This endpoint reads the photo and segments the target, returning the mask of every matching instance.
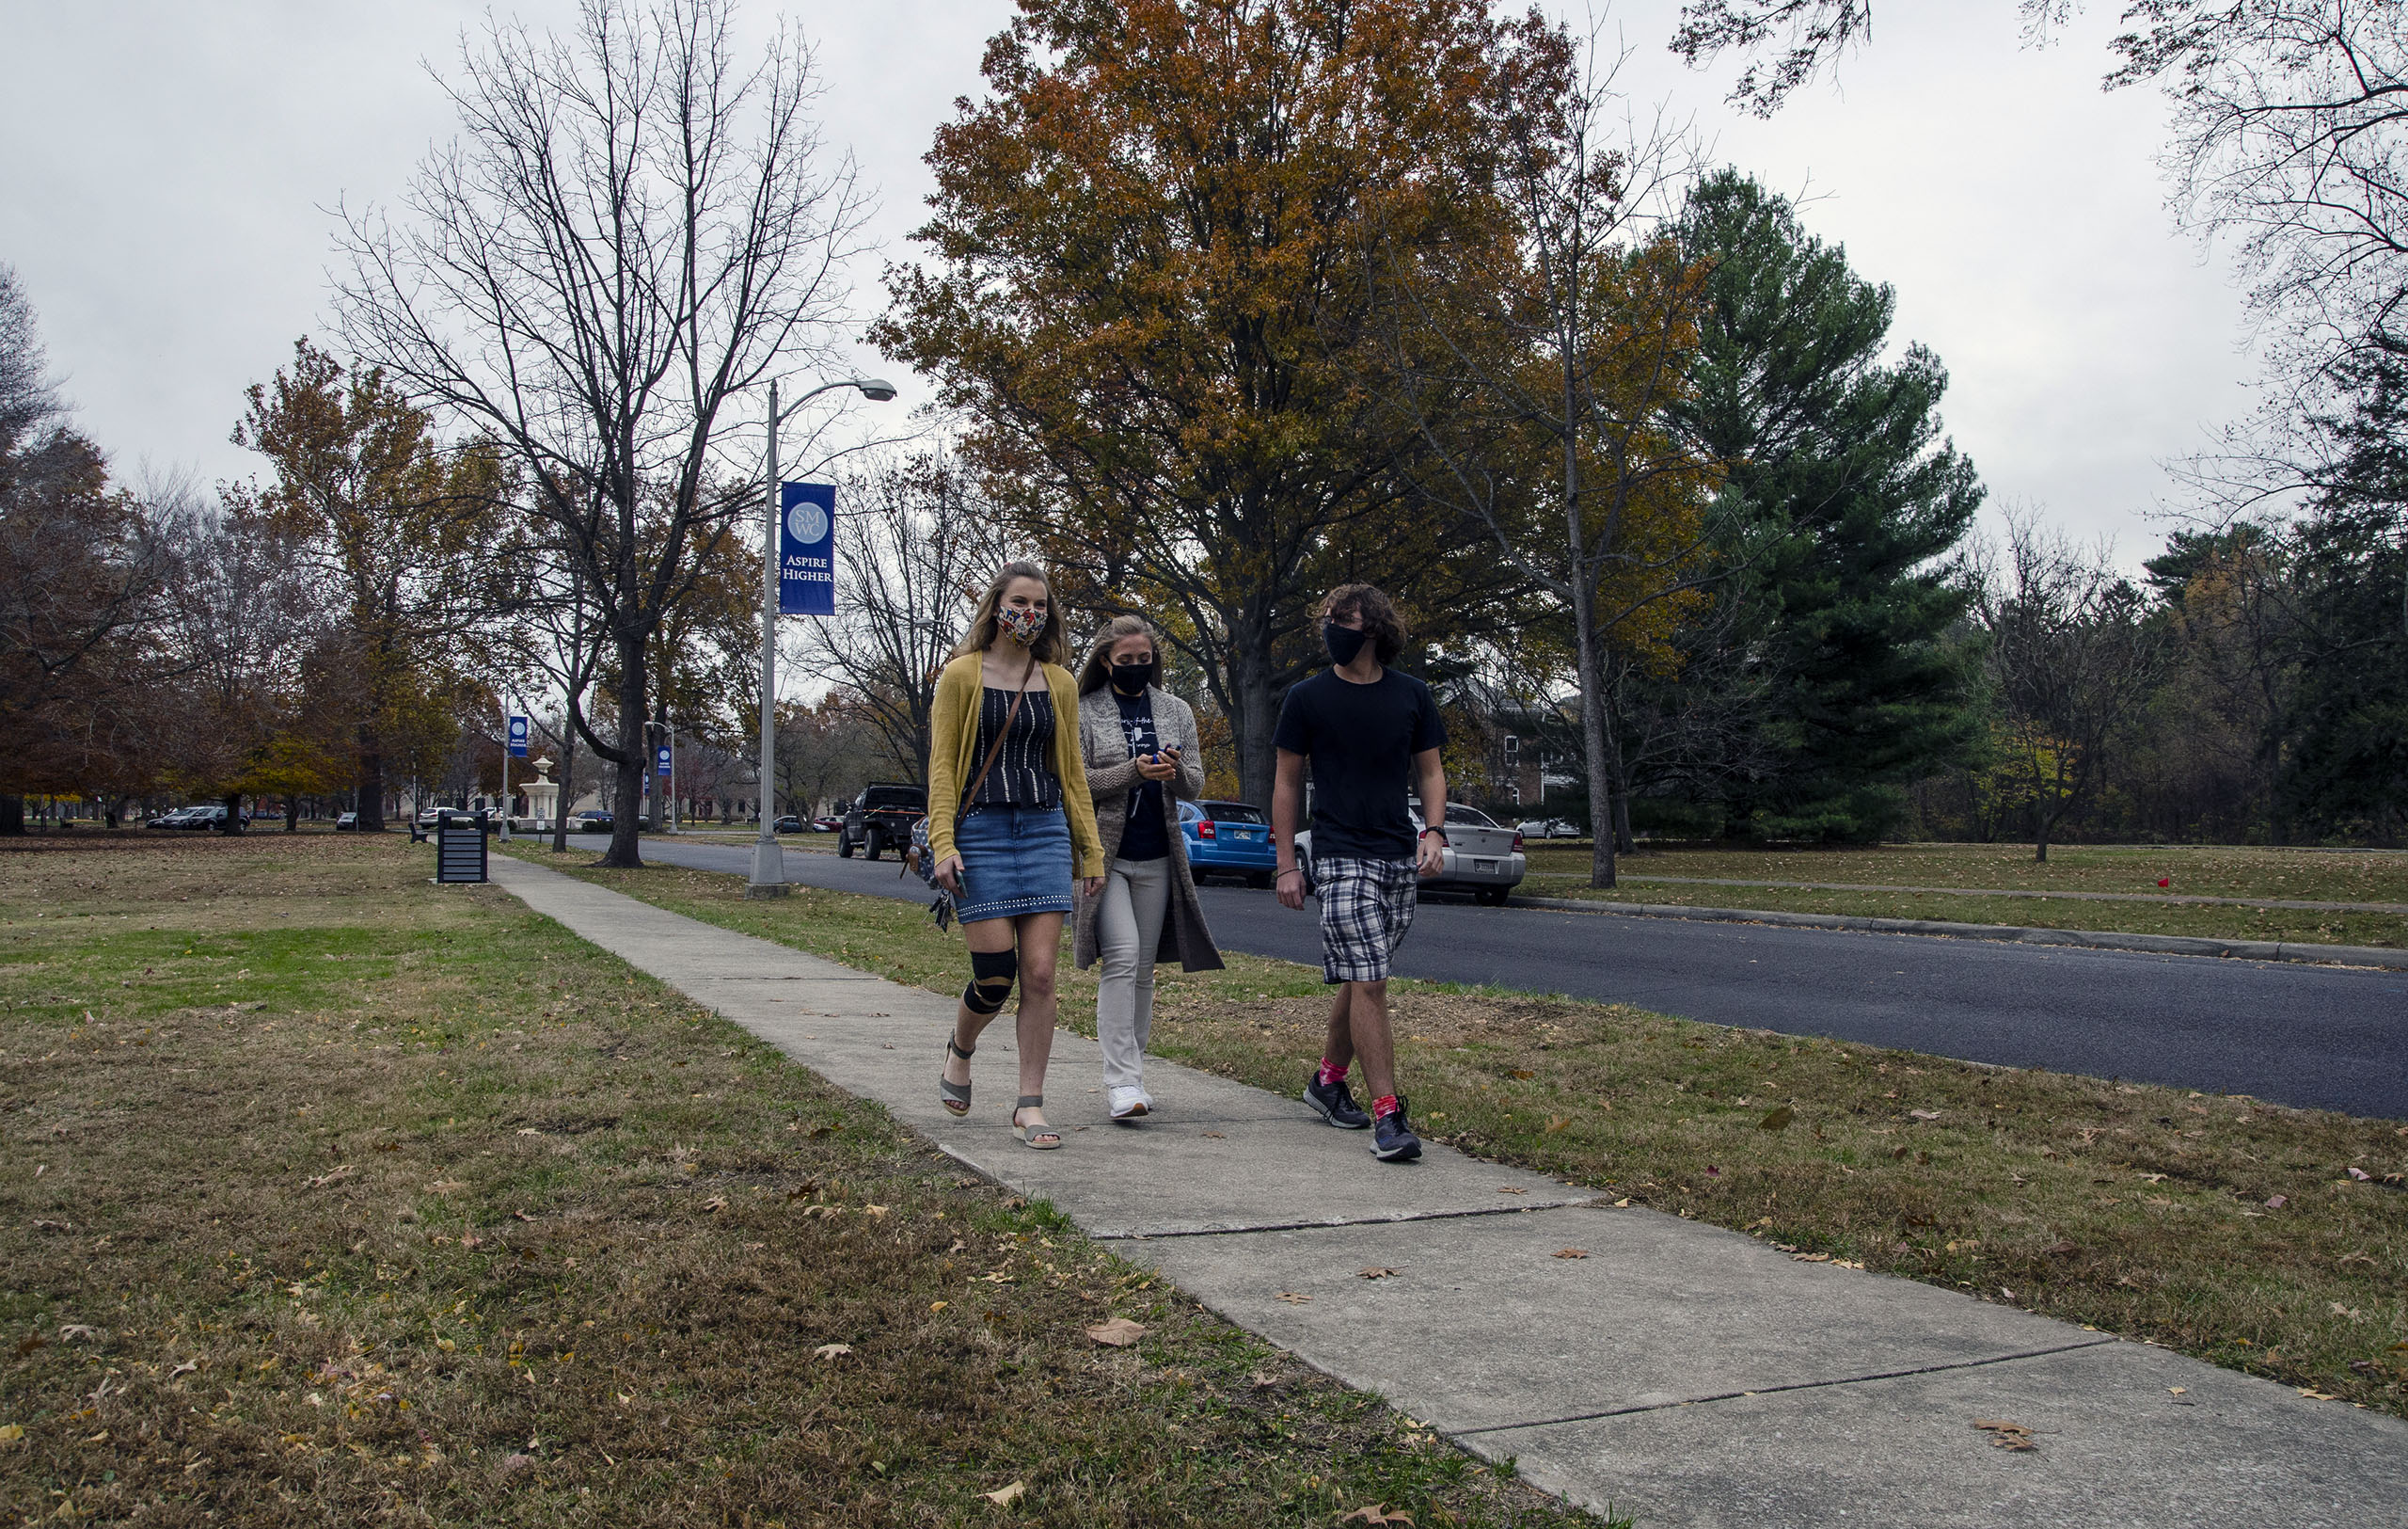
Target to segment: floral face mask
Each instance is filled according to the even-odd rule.
[[[999,631],[1023,647],[1033,646],[1047,625],[1047,613],[1031,607],[1000,606],[995,613]]]

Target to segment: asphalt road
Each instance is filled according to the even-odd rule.
[[[1622,1002],[1697,1020],[1833,1038],[1986,1062],[2141,1080],[2386,1118],[2408,1118],[2408,973],[2014,945],[1984,941],[1476,906],[1465,900],[1425,900],[1396,962],[1399,975]],[[1216,884],[1200,889],[1204,909],[1223,948],[1319,964],[1318,926],[1312,911],[1289,913],[1269,893]],[[786,878],[797,884],[925,901],[926,890],[895,865],[794,850],[784,856]],[[749,873],[751,847],[645,838],[647,858],[705,869]]]

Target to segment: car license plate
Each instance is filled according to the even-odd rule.
[[[1259,832],[1251,830],[1235,830],[1230,833],[1231,839],[1236,842],[1254,842],[1259,839]]]
[[[1494,859],[1475,859],[1474,868],[1477,872],[1494,872],[1497,868],[1497,862]]]

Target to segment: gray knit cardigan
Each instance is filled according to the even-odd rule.
[[[1202,914],[1186,855],[1176,802],[1199,796],[1205,784],[1200,747],[1192,709],[1177,696],[1158,688],[1149,691],[1159,744],[1181,750],[1180,768],[1162,791],[1169,861],[1174,873],[1155,962],[1176,960],[1188,971],[1220,969],[1224,964]],[[1143,782],[1129,752],[1117,705],[1108,685],[1081,696],[1079,717],[1082,752],[1107,868],[1117,853],[1127,823],[1130,792]],[[1100,957],[1096,928],[1101,899],[1080,893],[1075,907],[1074,960],[1080,969],[1093,964]]]

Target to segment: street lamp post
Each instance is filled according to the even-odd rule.
[[[892,383],[878,378],[851,378],[813,388],[781,410],[776,379],[770,380],[766,460],[767,496],[764,548],[765,574],[761,662],[758,806],[759,826],[746,896],[749,900],[787,896],[781,852],[774,834],[775,633],[780,586],[779,530],[782,514],[778,453],[779,429],[787,414],[819,393],[853,387],[873,402],[891,401],[898,391]]]

